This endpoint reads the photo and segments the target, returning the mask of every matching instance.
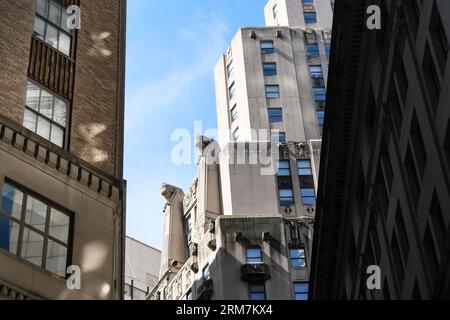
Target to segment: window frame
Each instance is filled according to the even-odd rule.
[[[313,11],[309,12],[304,12],[304,20],[306,25],[316,24],[318,22],[317,17],[317,12]],[[314,16],[314,20],[313,18]]]
[[[248,285],[249,300],[252,301],[266,301],[267,299],[267,292],[266,285],[264,281],[260,281],[262,282],[249,282]],[[254,299],[252,298],[252,294],[262,294],[264,295],[264,299]],[[253,288],[257,287],[261,287],[264,288],[264,291],[252,291],[252,286]]]
[[[23,124],[22,124],[25,128],[25,114],[27,111],[32,113],[36,117],[35,130],[27,129],[49,142],[62,149],[67,149],[69,144],[70,124],[71,106],[70,101],[29,78],[28,77],[27,83],[27,87],[23,119]],[[55,106],[55,98],[65,103],[65,122],[66,126],[64,127],[60,124],[54,120],[47,117],[47,116],[40,112],[41,100],[43,90],[44,91],[49,94],[53,96],[52,109],[52,117],[54,116]],[[27,105],[28,95],[28,89],[29,83],[39,88],[38,111]],[[50,124],[49,135],[49,139],[37,133],[38,131],[38,120],[39,116]],[[51,141],[52,135],[52,129],[53,125],[54,125],[63,131],[63,145],[61,146]]]
[[[300,189],[301,193],[302,204],[305,206],[312,206],[316,205],[317,201],[317,196],[316,192],[314,188],[302,188]],[[314,195],[314,196],[308,194],[308,195],[303,194],[306,192],[310,192],[312,191]],[[308,202],[305,201],[309,199],[314,199],[314,201],[312,202],[308,201]]]
[[[246,264],[258,264],[263,263],[263,255],[262,248],[258,246],[248,246],[250,247],[246,247],[244,252],[245,254],[245,258]],[[257,251],[256,250],[259,252],[259,256],[255,257],[251,257],[249,256],[249,252],[253,251]],[[257,262],[256,259],[259,259]]]
[[[320,51],[319,44],[317,43],[307,43],[305,44],[306,48],[306,52],[308,57],[319,57],[320,55]],[[312,48],[312,47],[314,47],[313,51]]]
[[[297,281],[293,283],[294,300],[295,299],[297,301],[307,301],[309,298],[309,284],[310,283],[306,282]],[[305,285],[306,287],[306,291],[297,291],[297,285]],[[303,295],[303,298],[306,293],[306,299],[297,299],[297,295]]]
[[[263,73],[264,77],[277,76],[278,73],[277,64],[276,62],[264,62],[263,65]],[[272,67],[268,69],[267,68],[267,67]],[[272,68],[273,67],[275,68]]]
[[[280,91],[280,85],[278,84],[266,84],[265,87],[265,91],[266,99],[269,100],[273,100],[280,99],[281,96]],[[275,88],[279,89],[277,91],[273,91],[269,90],[271,88]]]
[[[269,123],[271,124],[278,123],[282,123],[284,119],[283,114],[283,109],[280,107],[271,107],[269,108],[268,109],[268,115]],[[276,111],[276,114],[272,114],[270,113],[275,113]]]
[[[0,185],[1,189],[0,204],[0,218],[19,225],[19,229],[16,252],[12,253],[0,247],[1,252],[11,255],[23,262],[43,272],[49,273],[61,279],[67,279],[68,274],[66,272],[68,266],[72,265],[74,232],[75,214],[71,211],[36,193],[22,185],[6,177]],[[22,257],[22,253],[23,237],[25,229],[35,233],[43,237],[41,264],[39,265],[29,261],[24,257]],[[47,261],[48,257],[49,241],[66,248],[66,264],[64,277],[47,269]],[[3,203],[3,190],[7,184],[23,194],[21,205],[20,219],[8,214],[4,213],[2,209]],[[27,223],[26,218],[27,204],[30,197],[46,205],[45,227],[43,231]],[[51,213],[53,209],[69,218],[69,224],[67,234],[67,244],[51,235],[49,230]]]
[[[290,248],[289,246],[289,256],[290,264],[291,268],[295,269],[299,269],[306,268],[307,266],[307,264],[306,251],[304,247],[295,247],[291,246]],[[303,257],[294,257],[292,254],[294,250],[298,251],[299,250],[303,252]],[[303,261],[304,263],[303,267],[302,265],[296,266],[293,262],[298,260],[299,262]]]
[[[264,55],[273,54],[275,51],[274,41],[272,40],[263,40],[261,41],[260,42],[260,50],[262,55]],[[271,47],[263,47],[264,44],[271,44]]]
[[[67,12],[67,7],[57,1],[53,0],[42,0],[46,2],[46,6],[45,13],[48,17],[44,17],[41,13],[38,12],[38,1],[34,1],[34,10],[33,31],[32,36],[36,39],[42,41],[48,45],[48,46],[57,51],[61,54],[72,59],[73,59],[75,49],[75,45],[76,31],[74,30],[69,31],[64,29],[62,26],[63,12]],[[56,24],[50,20],[49,16],[50,12],[50,6],[52,2],[61,8],[61,15],[59,19],[61,23],[61,26]],[[47,42],[47,36],[48,24],[57,30],[57,34],[58,48],[54,47],[51,43]],[[66,53],[59,49],[60,38],[61,32],[70,38],[70,50],[69,54]],[[39,35],[35,30],[36,17],[44,21],[45,25],[44,35]]]

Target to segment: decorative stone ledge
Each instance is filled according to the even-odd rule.
[[[42,300],[42,298],[37,297],[13,286],[7,283],[0,279],[0,300]]]

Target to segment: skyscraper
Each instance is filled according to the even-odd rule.
[[[125,183],[123,179],[123,122],[125,11],[126,1],[44,0],[26,1],[9,0],[0,2],[0,143],[0,299],[118,299],[122,298],[124,233],[124,214]]]
[[[321,136],[331,36],[332,5],[329,0],[311,1],[280,0],[267,2],[266,10],[266,28],[241,28],[233,39],[226,53],[221,56],[215,68],[216,97],[219,137],[218,141],[199,136],[197,145],[201,154],[198,167],[198,174],[187,194],[175,186],[164,185],[162,194],[167,200],[165,211],[165,229],[160,282],[151,295],[150,299],[239,299],[243,300],[286,299],[307,299],[309,263],[315,207]],[[273,164],[276,170],[270,171],[258,155],[272,152],[279,155]],[[218,161],[219,155],[226,155]]]
[[[318,202],[311,276],[311,294],[313,299],[450,299],[449,231],[450,215],[450,119],[449,96],[450,72],[449,53],[450,23],[450,2],[441,0],[425,1],[389,1],[342,0],[336,1],[332,56],[322,153]],[[381,29],[367,29],[368,5],[376,5],[380,7]],[[366,282],[375,272],[368,267],[379,267],[376,275],[381,280],[375,288],[369,287]]]

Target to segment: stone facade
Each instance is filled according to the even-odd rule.
[[[0,3],[0,39],[2,43],[0,51],[0,185],[1,194],[0,230],[0,296],[8,298],[73,299],[122,299],[125,202],[126,185],[122,175],[123,130],[124,42],[125,1],[56,1],[57,7],[64,11],[69,4],[80,4],[82,14],[81,30],[66,32],[72,36],[72,51],[66,54],[45,38],[40,38],[33,31],[35,19],[45,20],[49,26],[52,22],[38,15],[37,1],[21,1],[7,0]],[[26,129],[24,111],[31,95],[27,86],[28,81],[67,104],[66,138],[62,147],[50,142],[42,135]],[[72,291],[66,283],[68,265],[78,266],[81,271],[81,288]],[[56,222],[57,216],[67,222]],[[32,207],[31,202],[37,203],[39,207]],[[59,33],[65,32],[61,26]]]

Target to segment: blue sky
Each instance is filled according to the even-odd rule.
[[[128,182],[127,213],[127,234],[158,248],[162,248],[163,212],[164,200],[160,194],[161,184],[165,182],[187,189],[195,175],[197,168],[193,165],[176,165],[172,163],[171,152],[177,142],[171,140],[172,133],[179,128],[194,132],[194,121],[202,121],[205,130],[217,127],[216,122],[213,67],[221,55],[225,50],[240,26],[264,26],[263,8],[267,0],[170,0],[159,1],[139,0],[128,0],[126,102],[125,155],[125,178]]]

